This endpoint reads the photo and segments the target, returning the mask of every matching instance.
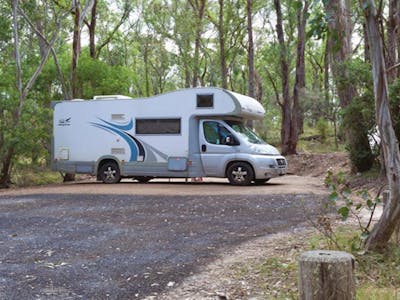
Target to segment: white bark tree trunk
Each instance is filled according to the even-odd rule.
[[[370,44],[370,48],[374,85],[374,91],[376,114],[376,121],[378,125],[381,137],[381,148],[383,152],[385,168],[390,192],[389,199],[384,208],[383,214],[378,222],[374,227],[367,239],[365,245],[366,250],[381,250],[386,247],[395,229],[400,223],[400,155],[398,142],[394,131],[389,108],[389,99],[387,78],[382,37],[379,31],[378,22],[378,17],[374,2],[373,0],[360,0],[360,4],[364,11],[368,36]]]

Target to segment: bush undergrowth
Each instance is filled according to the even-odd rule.
[[[356,277],[356,299],[361,300],[379,300],[383,299],[394,300],[400,299],[400,246],[393,241],[385,253],[381,254],[373,253],[364,254],[357,251],[352,247],[355,237],[353,226],[345,225],[335,229],[338,240],[342,250],[350,253],[355,257],[356,261],[355,273]],[[258,259],[251,262],[237,270],[237,279],[250,281],[249,278],[253,277],[253,290],[267,299],[298,299],[297,283],[298,275],[298,267],[297,258],[302,252],[312,250],[321,249],[340,250],[332,246],[323,234],[309,234],[301,247],[295,247],[290,251],[279,252],[273,253],[261,261]],[[298,245],[298,241],[293,242]]]
[[[62,183],[62,177],[60,173],[51,171],[48,167],[40,166],[34,166],[36,167],[29,166],[25,166],[19,165],[13,169],[12,177],[11,180],[14,185],[20,187],[25,186],[46,185],[44,184]]]

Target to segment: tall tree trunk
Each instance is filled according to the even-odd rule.
[[[297,154],[297,144],[299,135],[299,131],[302,126],[303,125],[299,123],[302,121],[302,116],[300,106],[300,98],[303,93],[304,95],[305,83],[305,43],[306,37],[305,33],[308,10],[308,1],[304,1],[304,6],[298,8],[297,13],[297,28],[298,32],[297,49],[296,71],[295,82],[293,93],[293,104],[291,118],[291,125],[289,146],[288,153],[291,154]]]
[[[248,84],[248,95],[253,98],[255,94],[254,89],[255,76],[254,63],[254,46],[253,37],[252,16],[252,0],[247,0],[246,10],[247,12],[247,21],[248,43],[248,69],[249,73]]]
[[[329,109],[330,110],[331,107],[330,102],[330,82],[329,84],[330,76],[330,71],[329,73],[330,67],[329,52],[328,39],[327,39],[325,44],[324,57],[324,95],[325,105],[330,115]]]
[[[281,6],[280,0],[274,0],[274,5],[276,12],[277,16],[277,20],[276,29],[279,43],[280,47],[280,61],[282,77],[282,101],[280,104],[282,110],[281,133],[281,152],[285,155],[289,153],[290,134],[291,122],[291,101],[289,91],[289,67],[287,55],[287,48],[285,42],[283,28],[283,24]]]
[[[256,85],[255,98],[261,103],[262,103],[263,93],[263,85],[262,79],[257,71],[256,73],[255,71],[255,79]]]
[[[98,0],[94,0],[91,13],[91,20],[89,26],[88,24],[89,34],[89,39],[90,57],[94,59],[98,58],[97,57],[96,48],[95,34],[97,21],[97,8]]]
[[[11,183],[10,173],[11,169],[11,165],[12,159],[14,155],[14,146],[9,146],[8,150],[2,159],[2,166],[0,176],[0,188],[8,188]]]
[[[370,51],[369,40],[367,32],[366,24],[364,22],[363,26],[364,44],[364,61],[366,62],[370,62]]]
[[[348,0],[329,0],[325,3],[326,15],[329,17],[328,22],[329,35],[328,33],[328,46],[330,54],[332,72],[340,102],[340,107],[345,108],[349,105],[352,99],[357,96],[357,92],[355,88],[351,83],[351,79],[346,66],[347,61],[351,58],[352,53],[351,42],[351,23],[350,6]],[[367,135],[360,133],[359,128],[354,128],[353,124],[347,124],[344,128],[346,140],[348,145],[352,164],[352,172],[365,171],[371,168],[373,161],[373,156],[369,144]]]
[[[219,49],[219,53],[221,78],[222,88],[227,89],[228,87],[228,80],[227,82],[228,74],[228,69],[226,61],[225,44],[225,39],[224,18],[224,0],[218,0],[219,5],[218,24],[217,28],[218,28]]]
[[[395,11],[394,15],[395,25],[397,30],[395,31],[396,33],[395,37],[397,49],[397,61],[400,61],[400,29],[399,31],[400,25],[400,1],[395,1]],[[397,76],[400,77],[400,72],[398,68],[397,71]]]
[[[382,38],[379,32],[378,17],[373,0],[360,0],[361,7],[363,8],[366,21],[368,34],[370,43],[372,68],[374,84],[374,93],[376,112],[376,118],[382,140],[381,145],[383,151],[386,170],[386,175],[390,191],[390,195],[388,201],[385,205],[383,212],[380,219],[368,237],[365,246],[367,250],[381,250],[386,247],[395,229],[400,223],[400,158],[399,145],[394,131],[389,108],[389,99],[387,77],[385,66],[383,43]]]
[[[396,17],[395,19],[397,0],[389,0],[389,14],[387,22],[387,43],[386,47],[387,51],[386,67],[388,71],[387,72],[387,78],[389,83],[392,83],[397,77],[397,68],[390,68],[395,65],[397,57],[396,52],[397,49],[396,44]]]
[[[81,52],[81,34],[83,23],[89,11],[93,6],[95,0],[87,0],[83,9],[82,9],[81,5],[80,0],[73,0],[74,23],[73,36],[72,52],[71,75],[71,94],[73,98],[77,98],[81,96],[81,92],[78,85],[78,76],[77,71],[78,63]]]
[[[189,3],[191,4],[196,20],[195,25],[196,23],[195,34],[195,45],[193,61],[194,60],[193,66],[193,70],[192,85],[193,87],[197,86],[199,82],[200,68],[200,55],[201,39],[203,28],[203,20],[205,11],[206,1],[204,0],[190,0]]]
[[[328,0],[326,4],[326,13],[329,17],[328,22],[329,33],[328,42],[328,46],[331,59],[331,65],[333,72],[334,78],[337,83],[337,90],[339,97],[341,107],[344,108],[350,103],[352,98],[357,95],[356,91],[353,85],[349,84],[341,85],[338,83],[340,78],[345,79],[349,79],[348,71],[344,64],[347,60],[351,58],[352,53],[351,42],[351,25],[349,17],[349,7],[343,5],[347,3],[346,1],[336,0]]]
[[[73,36],[72,53],[71,76],[71,94],[73,98],[79,98],[78,80],[77,76],[78,76],[77,72],[78,62],[80,54],[81,44],[81,29],[79,26],[79,22],[81,13],[81,9],[79,1],[74,0],[74,23]]]
[[[149,57],[149,38],[144,39],[146,40],[145,42],[143,55],[145,72],[145,96],[148,97],[150,96],[150,80],[149,76],[150,70],[149,72],[150,67],[149,60],[148,55]]]
[[[79,87],[78,74],[78,63],[81,52],[81,33],[84,20],[89,11],[93,7],[95,0],[87,0],[83,10],[81,6],[80,0],[73,0],[74,21],[73,38],[72,52],[71,75],[71,90],[70,95],[74,98],[80,98],[82,92]],[[75,180],[75,174],[66,173],[64,177],[64,182],[71,181]]]
[[[253,37],[252,14],[252,0],[247,0],[246,3],[247,26],[248,42],[248,51],[247,55],[248,71],[248,96],[255,98],[255,80],[254,57],[254,44]],[[247,124],[250,128],[254,128],[254,124],[253,120],[247,120]]]
[[[36,37],[37,35],[39,45],[40,53],[41,57],[43,57],[45,55],[46,51],[46,43],[44,39],[42,39],[43,35],[43,24],[41,19],[37,18],[36,23],[36,27],[38,31],[36,33]]]

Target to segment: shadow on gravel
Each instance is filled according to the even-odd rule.
[[[322,206],[323,196],[311,195],[285,195],[163,196],[66,194],[36,195],[21,196],[0,196],[0,299],[77,299],[128,299],[145,297],[176,285],[189,275],[195,273],[197,269],[215,259],[222,251],[253,238],[286,230],[307,220],[303,213],[317,214]],[[201,183],[206,185],[219,183]]]

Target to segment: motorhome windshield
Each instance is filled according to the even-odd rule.
[[[243,123],[235,121],[227,121],[227,124],[236,132],[242,137],[250,143],[255,144],[265,144],[265,142],[260,138],[248,127],[243,124]]]

